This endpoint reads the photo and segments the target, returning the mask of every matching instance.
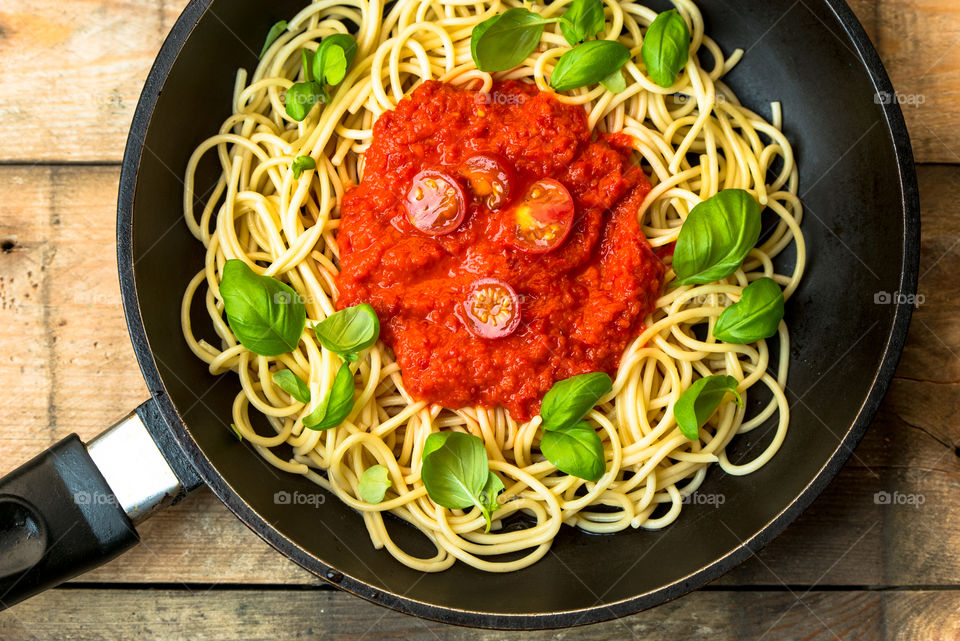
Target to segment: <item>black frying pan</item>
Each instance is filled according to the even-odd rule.
[[[810,259],[807,276],[786,309],[792,337],[788,392],[793,414],[788,438],[772,462],[750,477],[733,478],[714,467],[700,492],[725,496],[722,507],[690,505],[667,530],[592,536],[565,527],[548,555],[533,567],[505,575],[486,574],[459,564],[444,573],[424,575],[400,565],[385,552],[373,550],[359,516],[333,497],[318,507],[285,503],[276,493],[323,495],[310,481],[276,472],[231,434],[227,424],[238,385],[233,376],[212,377],[182,342],[178,318],[181,295],[190,277],[202,266],[203,252],[181,221],[181,180],[190,152],[227,117],[236,67],[254,68],[258,49],[271,23],[295,14],[306,0],[193,0],[175,26],[149,76],[132,125],[120,185],[118,225],[119,266],[124,305],[134,347],[153,398],[130,417],[85,447],[74,435],[0,481],[0,598],[6,606],[105,561],[137,541],[133,524],[205,482],[241,520],[281,552],[310,571],[359,596],[402,611],[451,623],[504,628],[542,628],[596,622],[654,606],[713,580],[767,543],[811,503],[845,462],[872,419],[889,384],[905,338],[911,310],[905,295],[916,292],[919,246],[919,209],[915,173],[906,129],[886,72],[859,24],[843,0],[701,0],[709,34],[727,51],[743,46],[748,54],[727,80],[746,104],[765,114],[770,100],[782,101],[786,133],[797,149]],[[730,450],[733,461],[766,443],[762,428],[740,438]],[[413,529],[396,523],[398,542],[412,550],[428,551]],[[201,166],[199,191],[216,180],[216,161]]]

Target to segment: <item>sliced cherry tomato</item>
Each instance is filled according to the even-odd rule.
[[[463,304],[467,328],[481,338],[498,339],[512,334],[518,327],[520,320],[520,305],[518,296],[510,285],[503,281],[495,278],[485,278],[474,282]]]
[[[463,164],[459,172],[469,181],[472,190],[484,203],[491,211],[497,211],[510,200],[512,186],[515,180],[513,172],[509,164],[500,157],[492,154],[479,154],[469,157]]]
[[[427,234],[437,236],[452,233],[462,222],[466,213],[466,203],[463,190],[457,180],[445,172],[433,170],[423,170],[415,176],[406,198],[405,204],[408,220],[418,229]]]
[[[574,215],[574,202],[568,190],[558,181],[550,179],[543,179],[533,183],[524,194],[522,200],[505,213],[504,223],[507,227],[510,242],[518,249],[532,253],[546,253],[560,246],[571,231]]]

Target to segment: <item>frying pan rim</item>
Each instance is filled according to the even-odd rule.
[[[123,158],[118,198],[117,239],[121,293],[128,329],[141,370],[152,396],[181,450],[213,492],[237,517],[275,549],[314,574],[359,597],[405,613],[450,624],[503,629],[545,629],[595,623],[627,615],[662,604],[712,581],[760,550],[810,505],[841,469],[868,428],[890,384],[905,342],[913,306],[903,303],[896,306],[892,327],[882,350],[882,358],[867,395],[847,432],[828,460],[794,500],[749,539],[703,568],[661,588],[608,604],[561,612],[533,613],[490,613],[439,606],[381,589],[331,568],[273,527],[230,487],[196,443],[167,393],[146,334],[137,294],[133,248],[133,207],[145,139],[160,94],[181,49],[214,0],[191,0],[164,41],[145,83],[133,119]],[[919,268],[919,194],[914,161],[905,122],[897,101],[885,101],[880,105],[897,160],[904,225],[900,292],[916,293]],[[844,0],[818,0],[836,16],[878,95],[894,95],[892,84],[876,51],[858,20]]]

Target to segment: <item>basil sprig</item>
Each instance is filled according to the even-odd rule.
[[[299,179],[301,176],[303,171],[308,170],[316,169],[316,162],[311,156],[298,156],[292,163],[291,167],[295,179]]]
[[[450,509],[467,509],[475,506],[482,512],[487,524],[486,530],[488,533],[492,522],[492,514],[499,506],[495,498],[504,487],[502,481],[491,471],[482,439],[473,435],[459,432],[437,432],[429,435],[425,443],[422,458],[421,477],[431,499],[437,504]]]
[[[321,402],[310,414],[303,418],[303,426],[316,431],[326,430],[341,425],[353,409],[355,387],[354,376],[347,363],[343,363],[337,373],[331,389]]]
[[[681,228],[674,251],[673,266],[678,280],[671,285],[702,284],[717,281],[735,272],[759,238],[761,225],[761,212],[758,203],[748,192],[738,189],[726,189],[694,207]]]
[[[599,83],[620,70],[630,58],[630,50],[622,42],[606,40],[591,40],[578,45],[561,56],[551,75],[550,85],[557,91],[564,91]]]
[[[555,383],[544,397],[541,406],[542,430],[540,448],[546,458],[563,472],[590,481],[596,481],[604,474],[606,465],[602,441],[594,429],[582,420],[601,398],[612,390],[612,381],[606,373],[597,372],[578,375]]]
[[[603,0],[573,0],[564,13],[560,22],[561,33],[570,45],[574,46],[592,36],[596,36],[604,30],[605,22]]]
[[[244,261],[232,259],[225,262],[219,288],[229,326],[241,344],[254,353],[265,356],[275,356],[292,351],[298,343],[305,325],[306,313],[301,299],[290,286],[272,277],[257,275]]]
[[[727,394],[733,394],[738,405],[743,407],[743,399],[737,390],[738,382],[733,376],[714,375],[701,378],[696,381],[686,390],[682,394],[675,404],[673,410],[675,418],[682,434],[688,439],[695,440],[699,439],[699,430],[716,411]]]
[[[268,32],[259,57],[262,58],[270,47],[288,27],[287,21],[281,20],[272,25]]]
[[[487,19],[475,26],[471,34],[471,52],[477,68],[486,72],[504,71],[520,65],[539,45],[545,25],[558,19],[547,19],[525,8],[517,7]]]
[[[276,371],[272,376],[274,383],[296,400],[302,403],[308,403],[311,399],[311,394],[309,388],[305,382],[288,369]]]
[[[641,47],[641,55],[647,67],[648,74],[655,83],[664,88],[672,87],[677,77],[688,61],[691,38],[688,25],[675,8],[658,15],[648,28]]]
[[[389,470],[385,466],[377,464],[368,468],[362,473],[358,486],[358,493],[361,499],[366,502],[372,504],[378,504],[382,502],[388,489],[392,486],[392,482],[389,477]]]
[[[369,304],[363,303],[336,312],[317,324],[313,328],[318,339],[323,347],[338,354],[347,361],[352,362],[357,361],[359,352],[374,344],[379,336],[380,326],[376,312]]]
[[[718,339],[729,343],[746,344],[770,337],[777,333],[778,325],[784,314],[784,299],[782,290],[774,280],[764,277],[750,284],[743,290],[740,300],[723,311],[713,328],[713,335]]]
[[[331,101],[326,85],[334,86],[342,81],[357,52],[357,45],[353,37],[346,34],[335,34],[321,40],[316,53],[304,48],[302,55],[304,81],[296,83],[287,90],[285,97],[285,106],[287,114],[298,122],[304,120],[316,103]]]
[[[544,431],[541,437],[540,447],[541,451],[551,463],[563,472],[590,481],[598,481],[607,469],[602,441],[594,429],[586,421],[575,424]]]

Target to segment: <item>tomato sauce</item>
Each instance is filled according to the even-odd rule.
[[[630,162],[629,138],[623,135],[591,136],[583,107],[564,104],[523,81],[496,83],[490,95],[429,81],[376,121],[361,183],[348,190],[342,202],[338,239],[341,272],[337,280],[339,309],[364,302],[373,305],[381,321],[382,339],[396,354],[406,389],[415,398],[455,409],[469,405],[504,406],[516,420],[526,421],[538,412],[542,397],[556,381],[586,372],[603,371],[614,375],[625,346],[643,330],[643,317],[652,310],[661,289],[664,268],[639,229],[635,214],[651,186],[640,168]],[[495,154],[509,163],[517,182],[509,192],[522,195],[533,182],[547,178],[560,182],[572,195],[576,209],[571,231],[562,244],[546,253],[523,252],[511,244],[500,221],[504,210],[491,211],[463,180],[468,212],[457,229],[443,235],[428,235],[412,225],[403,206],[414,177],[423,170],[440,170],[457,177],[460,165],[478,153]],[[491,277],[510,284],[520,301],[520,323],[511,335],[496,339],[482,338],[467,328],[461,307],[474,282]]]

